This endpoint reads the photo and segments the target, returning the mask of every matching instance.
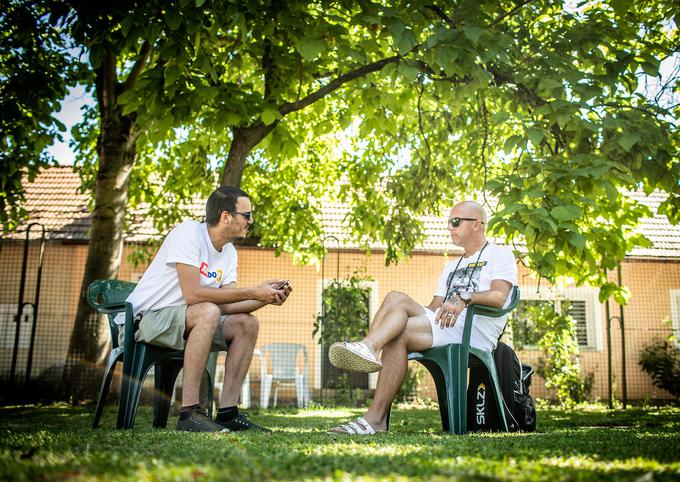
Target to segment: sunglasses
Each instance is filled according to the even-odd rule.
[[[461,221],[481,221],[479,222],[483,224],[483,222],[478,219],[474,218],[457,217],[453,217],[448,220],[448,223],[453,227],[458,227],[461,223]]]
[[[248,211],[250,212],[232,212],[231,214],[235,215],[237,214],[243,216],[246,221],[250,221],[251,220],[253,216],[252,211]]]

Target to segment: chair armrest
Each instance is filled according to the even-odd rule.
[[[128,302],[121,302],[119,303],[96,303],[93,307],[103,314],[113,314],[126,311],[127,305],[132,305]]]
[[[475,315],[487,316],[496,318],[504,315],[514,309],[518,304],[520,296],[519,289],[517,286],[513,286],[511,300],[510,304],[504,308],[500,308],[477,304],[470,304],[467,308],[464,330],[461,344],[464,349],[468,349],[470,344],[470,339],[473,319]]]

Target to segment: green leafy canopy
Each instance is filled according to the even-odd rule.
[[[437,213],[467,193],[482,192],[496,200],[490,231],[521,247],[526,264],[550,281],[562,276],[604,287],[603,294],[625,295],[606,284],[605,270],[613,268],[631,248],[649,243],[634,232],[640,217],[651,214],[627,192],[661,190],[669,195],[659,210],[673,222],[680,221],[677,109],[671,101],[677,78],[671,75],[656,96],[640,95],[642,75],[657,77],[661,61],[678,54],[677,6],[672,1],[579,3],[575,7],[554,1],[379,2],[159,1],[128,9],[125,2],[95,14],[78,2],[69,34],[88,50],[90,64],[95,69],[114,51],[120,77],[135,80],[122,83],[116,101],[139,131],[129,199],[132,204],[148,203],[161,232],[185,213],[175,208],[195,195],[208,193],[220,182],[241,182],[256,202],[260,242],[309,260],[322,252],[321,199],[346,204],[350,234],[361,242],[380,241],[386,244],[387,263],[408,255],[424,234],[419,215]],[[78,167],[90,181],[96,173],[97,132],[103,124],[91,118],[77,129],[80,152]],[[143,54],[146,61],[139,73],[134,69]],[[30,165],[18,159],[20,170]]]

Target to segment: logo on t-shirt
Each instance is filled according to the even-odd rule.
[[[215,279],[219,283],[222,279],[222,270],[210,271],[207,262],[202,262],[199,270],[200,274],[210,279]]]

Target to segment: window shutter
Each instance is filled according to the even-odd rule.
[[[586,302],[583,300],[570,300],[570,307],[569,314],[575,322],[576,326],[577,341],[580,346],[587,346],[588,343],[586,312]]]

